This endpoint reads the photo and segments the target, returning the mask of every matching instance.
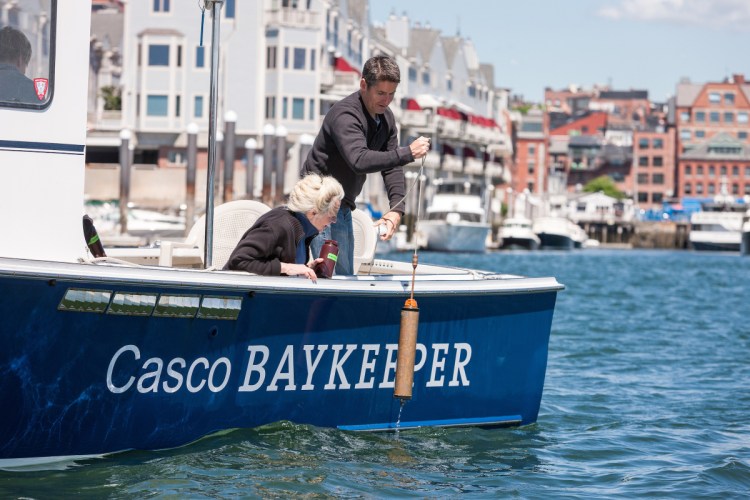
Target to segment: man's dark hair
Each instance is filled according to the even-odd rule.
[[[9,26],[0,29],[0,62],[16,64],[20,61],[23,65],[27,65],[30,60],[32,51],[30,42],[22,32]]]
[[[366,83],[367,87],[371,87],[381,81],[389,81],[397,84],[400,83],[400,71],[398,65],[394,59],[386,55],[376,55],[367,60],[363,67],[362,76]]]

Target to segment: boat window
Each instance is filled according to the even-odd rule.
[[[57,0],[23,0],[12,3],[4,16],[0,17],[0,107],[26,108],[38,110],[48,107],[51,101],[54,79],[54,40],[57,5]]]

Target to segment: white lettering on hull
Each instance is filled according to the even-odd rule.
[[[243,381],[236,391],[241,392],[270,391],[312,391],[316,389],[330,390],[393,389],[394,383],[398,344],[337,344],[331,345],[319,344],[298,346],[287,344],[280,356],[273,357],[270,348],[264,345],[248,345]],[[137,345],[125,345],[115,352],[109,363],[106,378],[107,387],[114,395],[134,390],[140,393],[176,393],[183,390],[194,394],[206,390],[216,393],[227,389],[232,371],[230,358],[222,357],[212,361],[207,356],[189,360],[179,357],[167,360],[154,355],[141,363],[141,351]],[[414,372],[425,370],[429,374],[422,383],[428,388],[445,387],[457,387],[470,385],[467,369],[472,357],[472,346],[467,343],[436,343],[428,345],[419,343]],[[295,352],[299,357],[304,351],[304,364],[298,367],[295,361]],[[354,385],[347,379],[347,373],[353,379]],[[299,387],[297,381],[306,381]],[[266,383],[267,374],[271,380]]]

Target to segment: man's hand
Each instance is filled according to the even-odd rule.
[[[422,136],[420,136],[411,143],[410,148],[414,159],[418,159],[424,157],[428,153],[430,146],[430,139]]]
[[[399,226],[401,218],[400,213],[393,211],[389,211],[380,218],[375,224],[376,227],[383,226],[384,230],[379,230],[381,240],[386,241],[390,240],[397,230]]]

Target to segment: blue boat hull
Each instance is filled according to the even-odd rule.
[[[281,420],[352,430],[395,429],[401,403],[392,396],[402,296],[361,297],[354,294],[320,295],[184,287],[171,285],[157,289],[147,283],[138,286],[101,282],[84,284],[90,290],[172,294],[201,293],[241,299],[241,309],[234,320],[124,315],[58,309],[67,289],[83,285],[75,281],[2,277],[0,281],[0,340],[0,397],[5,409],[0,414],[0,458],[41,457],[98,454],[129,449],[161,449],[182,445],[220,429],[251,427]],[[402,409],[400,428],[428,425],[497,425],[528,424],[536,421],[544,384],[549,338],[556,291],[534,293],[431,296],[417,297],[420,309],[417,363],[412,399]]]

